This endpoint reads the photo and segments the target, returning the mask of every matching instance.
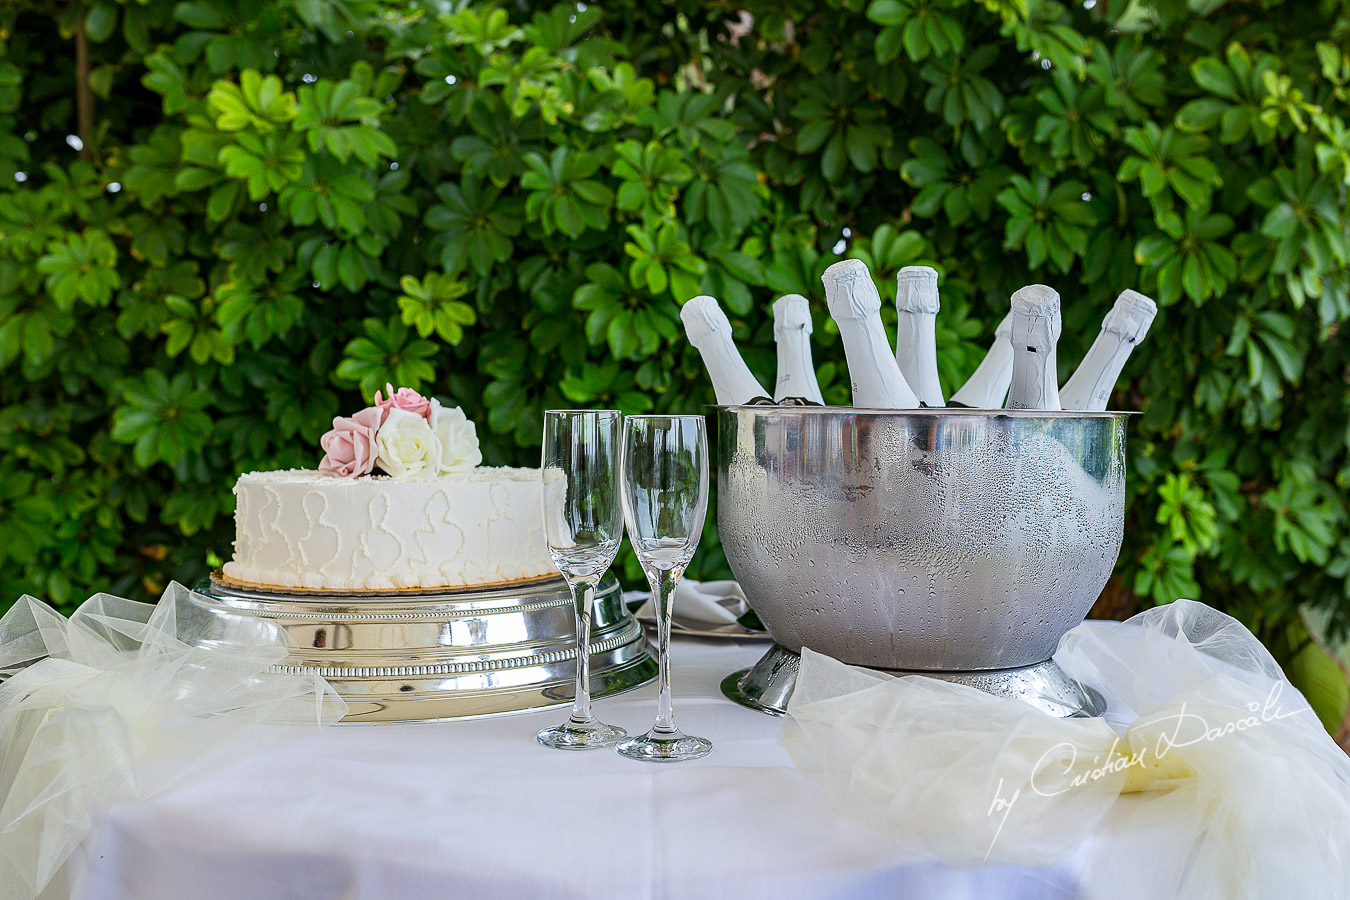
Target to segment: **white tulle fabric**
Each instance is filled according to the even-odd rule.
[[[326,725],[345,715],[345,704],[322,679],[268,672],[288,654],[288,638],[280,628],[264,620],[223,613],[180,585],[172,584],[155,606],[100,593],[83,603],[69,620],[35,598],[24,596],[0,620],[0,764],[0,897],[65,896],[66,861],[91,826],[90,805],[146,799],[221,766],[256,746],[288,733],[278,724]],[[190,634],[208,638],[208,647],[190,645],[182,639]]]
[[[1088,897],[1299,898],[1350,897],[1350,758],[1337,746],[1258,640],[1237,621],[1201,603],[1183,600],[1136,615],[1126,623],[1085,623],[1065,634],[1054,658],[1069,675],[1103,694],[1110,710],[1100,719],[1053,719],[1018,701],[997,698],[969,687],[916,676],[896,677],[851,667],[806,649],[781,736],[799,769],[825,784],[840,812],[863,817],[891,834],[909,852],[963,866],[988,862],[1048,864],[1075,852],[1084,854],[1082,894]]]

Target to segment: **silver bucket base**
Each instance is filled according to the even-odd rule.
[[[969,685],[996,696],[1019,700],[1053,717],[1095,717],[1105,712],[1105,702],[1097,692],[1072,680],[1051,658],[1042,662],[1017,668],[977,671],[902,670],[876,670],[898,675],[916,674]],[[775,716],[784,715],[799,673],[800,655],[775,643],[755,665],[732,673],[720,683],[723,695],[744,707]]]
[[[343,723],[384,723],[443,720],[500,715],[569,705],[575,697],[576,646],[573,599],[565,582],[560,577],[481,589],[372,593],[306,592],[244,588],[216,576],[198,592],[221,610],[276,622],[297,644],[279,671],[321,675],[349,705]],[[618,582],[611,576],[601,583],[595,600],[591,646],[591,696],[609,696],[647,684],[657,677],[657,665],[648,648],[642,628],[623,605]],[[209,647],[216,616],[204,615],[185,625],[189,641]]]

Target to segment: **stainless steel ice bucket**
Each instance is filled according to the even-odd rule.
[[[1113,570],[1121,546],[1124,511],[1126,414],[942,409],[894,411],[844,408],[739,406],[719,408],[718,523],[727,559],[755,611],[781,647],[798,652],[804,645],[851,664],[890,669],[957,670],[1009,669],[1048,660],[1063,633],[1081,622]]]

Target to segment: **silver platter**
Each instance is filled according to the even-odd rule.
[[[737,622],[699,627],[688,626],[672,619],[671,628],[671,637],[688,637],[732,641],[771,641],[772,637],[767,631],[750,629]],[[655,631],[657,623],[653,616],[635,614],[635,618],[650,631]]]
[[[1052,659],[1035,664],[1009,669],[976,671],[882,670],[897,675],[917,674],[969,685],[997,696],[1019,700],[1053,717],[1095,717],[1105,712],[1105,701],[1096,691],[1069,678]],[[785,714],[798,675],[800,655],[775,643],[754,666],[731,673],[721,683],[722,693],[734,702],[755,710],[777,716]]]
[[[561,577],[487,589],[377,594],[289,592],[240,587],[214,575],[200,593],[227,611],[265,618],[281,626],[298,645],[282,671],[323,676],[350,706],[344,722],[376,723],[443,720],[497,715],[566,705],[573,701],[576,657],[573,600]],[[591,689],[595,698],[620,693],[653,681],[658,673],[640,625],[623,605],[617,580],[608,577],[597,592],[592,636]],[[203,646],[211,645],[213,615],[203,615],[191,639]]]

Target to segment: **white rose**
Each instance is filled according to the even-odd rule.
[[[440,452],[437,469],[442,474],[467,471],[481,464],[483,458],[476,433],[475,424],[466,417],[460,407],[447,408],[442,406],[439,401],[432,398],[430,413],[430,425],[440,443]]]
[[[435,476],[441,455],[440,441],[424,417],[418,414],[392,407],[376,435],[377,465],[393,477],[403,479],[431,478]]]

